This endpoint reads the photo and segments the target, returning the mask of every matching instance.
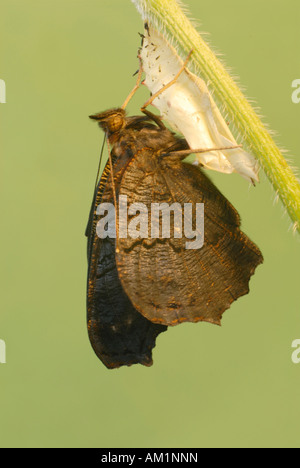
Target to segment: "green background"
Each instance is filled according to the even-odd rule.
[[[132,76],[138,66],[136,56],[143,28],[142,21],[131,0],[0,0],[0,78],[6,81],[8,103],[0,105],[1,184],[1,286],[0,338],[6,341],[8,363],[0,365],[0,447],[294,447],[299,447],[300,391],[300,365],[291,363],[292,341],[300,338],[299,289],[300,237],[291,233],[289,220],[263,173],[259,187],[252,188],[238,175],[211,174],[213,179],[242,215],[243,230],[261,247],[265,260],[251,282],[251,294],[238,300],[224,316],[222,328],[206,324],[186,324],[173,328],[158,338],[152,368],[135,366],[109,372],[94,355],[88,340],[85,321],[86,247],[84,232],[90,206],[102,137],[100,130],[88,118],[89,114],[122,104],[135,80]],[[299,107],[291,102],[291,82],[299,77],[299,23],[300,5],[298,0],[217,0],[211,1],[187,0],[191,15],[201,23],[198,30],[210,32],[210,43],[219,51],[245,88],[247,96],[254,98],[270,127],[276,131],[279,145],[287,149],[295,167],[300,166]],[[148,95],[144,88],[135,97],[127,110],[136,114]]]

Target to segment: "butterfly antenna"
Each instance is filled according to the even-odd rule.
[[[100,155],[98,167],[96,179],[95,184],[95,192],[96,192],[100,175],[100,174],[102,163],[104,151],[105,142],[106,140],[106,136],[104,136],[102,145]]]
[[[118,245],[119,233],[119,229],[118,222],[119,224],[118,215],[118,207],[116,193],[114,177],[113,163],[112,160],[110,148],[108,139],[106,139],[108,148],[109,161],[110,165],[110,172],[112,189],[114,202],[115,210],[115,214],[116,234],[116,241],[117,239],[116,246],[116,253],[118,253]]]
[[[95,210],[95,206],[97,195],[97,190],[100,173],[104,149],[106,138],[104,137],[101,150],[98,167],[96,180],[95,183],[94,191],[91,208],[90,210],[90,214],[85,234],[88,236],[92,229],[93,219],[94,214]]]

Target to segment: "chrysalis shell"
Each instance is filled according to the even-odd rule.
[[[237,143],[210,93],[206,84],[202,79],[185,69],[173,84],[154,99],[153,104],[160,112],[162,118],[168,122],[172,129],[183,135],[187,141],[191,149],[234,147]],[[144,83],[153,95],[174,79],[183,66],[183,62],[176,51],[158,31],[148,25],[145,29],[145,35],[140,53],[144,72],[146,77]],[[242,148],[227,150],[195,154],[193,164],[202,164],[205,168],[228,174],[236,172],[252,182],[258,181],[259,162]]]

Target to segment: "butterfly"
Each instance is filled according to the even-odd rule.
[[[116,108],[91,116],[105,132],[110,146],[110,159],[107,163],[95,192],[87,230],[88,242],[88,268],[87,317],[89,338],[94,351],[107,368],[116,368],[139,363],[148,366],[152,365],[152,352],[158,335],[172,326],[185,322],[195,322],[204,321],[219,325],[223,314],[235,300],[249,292],[249,282],[257,267],[263,260],[260,250],[240,229],[240,217],[235,209],[200,168],[184,162],[187,153],[191,153],[187,142],[165,127],[161,119],[147,111],[141,116],[127,116],[124,108]],[[119,235],[124,229],[124,224],[133,223],[137,226],[141,220],[138,213],[129,210],[122,214],[119,209],[122,199],[126,199],[129,206],[143,206],[151,214],[153,205],[192,207],[195,211],[198,205],[204,206],[204,221],[201,225],[203,244],[199,249],[186,248],[191,236],[185,232],[179,237],[175,228],[175,212],[168,211],[174,225],[168,237],[161,236],[163,219],[159,216],[156,220],[160,228],[159,236],[152,237],[152,220],[148,220],[148,231],[141,236]],[[115,205],[115,229],[105,236],[98,235],[103,215],[99,207]],[[191,227],[194,233],[199,229],[194,219]]]

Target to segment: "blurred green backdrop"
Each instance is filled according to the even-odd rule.
[[[300,338],[299,287],[300,242],[290,230],[290,222],[280,203],[274,203],[274,193],[263,173],[258,188],[250,188],[241,177],[210,174],[219,187],[241,213],[244,231],[261,247],[265,260],[251,282],[251,293],[237,302],[224,315],[222,328],[206,324],[184,324],[158,337],[152,369],[138,366],[108,372],[96,357],[88,341],[85,320],[86,245],[84,233],[90,205],[102,137],[101,132],[87,117],[92,113],[122,104],[135,80],[132,76],[138,66],[136,55],[143,29],[142,20],[130,0],[0,0],[0,78],[6,81],[8,103],[0,105],[1,185],[2,230],[0,339],[6,340],[8,363],[0,365],[0,447],[295,447],[299,447],[300,389],[300,365],[291,363],[292,341]],[[192,16],[200,23],[199,30],[210,32],[210,43],[223,54],[226,62],[240,78],[248,96],[255,99],[271,128],[276,131],[278,143],[289,150],[294,166],[300,166],[300,105],[291,103],[292,81],[299,77],[299,23],[300,5],[298,0],[216,0],[212,1],[186,0]],[[143,88],[129,106],[129,113],[137,113],[148,94]]]

